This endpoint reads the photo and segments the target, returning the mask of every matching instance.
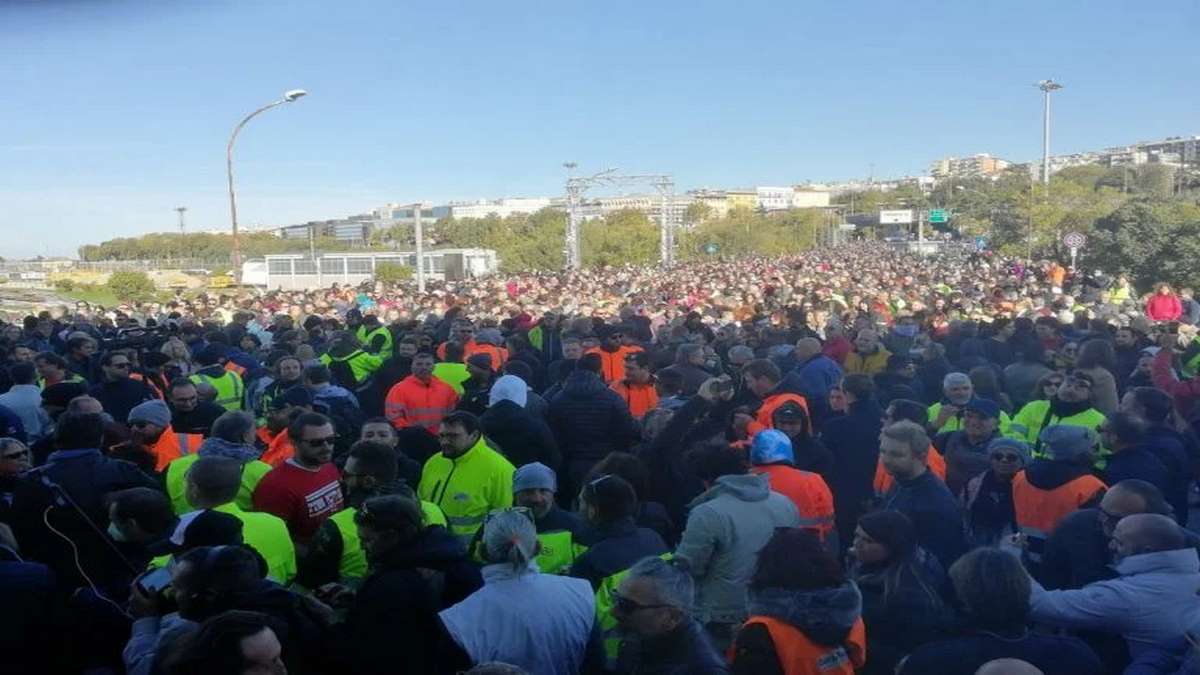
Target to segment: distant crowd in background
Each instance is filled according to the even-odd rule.
[[[423,296],[407,283],[301,291],[247,291],[113,307],[59,306],[0,322],[0,673],[688,674],[1200,675],[1200,540],[1188,527],[1200,462],[1200,305],[1190,289],[1134,288],[1125,276],[976,252],[920,258],[877,245],[855,245],[794,256],[690,263],[667,270],[629,267],[432,282]]]

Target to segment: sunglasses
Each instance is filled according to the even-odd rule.
[[[992,460],[1007,463],[1015,463],[1021,461],[1021,456],[1017,454],[995,453],[990,456]]]
[[[623,614],[631,614],[637,611],[672,607],[671,605],[663,604],[643,604],[622,595],[613,589],[610,593],[613,609]]]

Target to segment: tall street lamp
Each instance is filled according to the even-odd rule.
[[[1049,181],[1049,168],[1050,120],[1050,93],[1055,90],[1062,89],[1064,86],[1049,79],[1038,82],[1037,86],[1044,94],[1044,115],[1043,144],[1043,162],[1042,181],[1044,185],[1048,185]]]
[[[227,173],[231,215],[233,244],[232,249],[232,262],[234,278],[240,283],[241,277],[241,255],[233,172],[233,150],[235,142],[241,129],[254,117],[270,109],[284,104],[294,102],[308,93],[302,89],[294,89],[285,92],[282,98],[259,108],[244,117],[234,128],[227,145]]]

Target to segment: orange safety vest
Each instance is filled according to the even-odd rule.
[[[635,350],[625,346],[621,346],[615,352],[609,352],[600,347],[595,347],[584,352],[589,354],[594,353],[600,355],[602,364],[601,377],[607,383],[621,382],[625,377],[625,360],[628,355],[642,349]]]
[[[169,426],[149,450],[156,459],[156,471],[160,472],[164,471],[170,462],[183,456],[191,454],[198,450],[203,440],[203,435],[197,434],[177,433]]]
[[[478,344],[473,338],[464,344],[464,354],[463,363],[466,359],[478,346]],[[438,359],[444,362],[446,351],[446,343],[444,342],[437,346],[435,352]]]
[[[865,626],[861,618],[856,620],[844,644],[836,647],[817,644],[791,624],[768,616],[754,615],[748,618],[743,627],[753,624],[760,624],[767,628],[784,675],[854,675],[855,669],[866,664],[866,637]],[[730,649],[731,662],[736,661],[737,645],[736,641]]]
[[[769,396],[763,400],[756,414],[755,422],[760,426],[756,431],[762,428],[774,428],[772,417],[774,412],[783,405],[790,402],[797,403],[809,417],[811,426],[811,416],[805,397],[792,393],[776,393]]]
[[[262,427],[257,430],[258,438],[268,445],[259,459],[273,467],[278,466],[294,455],[294,446],[290,440],[290,437],[286,428],[272,436],[269,429]]]
[[[431,377],[429,383],[424,383],[415,376],[411,375],[391,387],[385,399],[385,414],[389,421],[398,429],[410,426],[420,426],[433,433],[437,433],[441,420],[454,409],[458,402],[459,397],[450,386],[435,377]]]
[[[777,464],[752,467],[751,473],[768,475],[770,489],[784,495],[796,505],[801,518],[801,527],[817,529],[823,540],[832,530],[835,523],[834,501],[830,490],[820,474],[801,470],[790,466]]]
[[[1051,490],[1037,488],[1028,481],[1025,470],[1014,475],[1012,486],[1013,500],[1016,520],[1019,530],[1026,535],[1032,545],[1026,548],[1026,553],[1033,562],[1040,562],[1042,546],[1060,521],[1105,490],[1107,485],[1092,475],[1083,475]]]
[[[640,420],[647,412],[657,406],[659,398],[653,382],[642,384],[631,383],[626,380],[622,380],[612,384],[610,388],[625,400],[633,417]]]
[[[130,379],[143,382],[145,384],[149,387],[156,398],[160,400],[165,399],[161,390],[153,381],[146,378],[143,374],[134,372],[129,375]]]
[[[478,343],[464,350],[464,363],[473,355],[482,353],[490,355],[493,372],[497,371],[507,362],[509,354],[507,349],[501,347],[497,347],[486,343]]]
[[[878,460],[873,483],[875,496],[882,496],[888,493],[894,485],[894,479],[885,469],[881,459]],[[946,460],[931,443],[928,450],[926,465],[931,472],[944,482],[946,478]]]

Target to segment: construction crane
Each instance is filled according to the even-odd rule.
[[[573,174],[578,165],[572,161],[562,164],[570,172],[566,182],[566,198],[568,219],[565,236],[565,260],[568,271],[581,269],[581,235],[578,208],[582,203],[584,192],[597,185],[618,186],[649,183],[654,186],[660,196],[660,264],[665,268],[673,265],[675,249],[674,206],[674,192],[675,184],[672,176],[668,174],[654,174],[628,175],[618,174],[614,167],[586,176],[577,176]]]

